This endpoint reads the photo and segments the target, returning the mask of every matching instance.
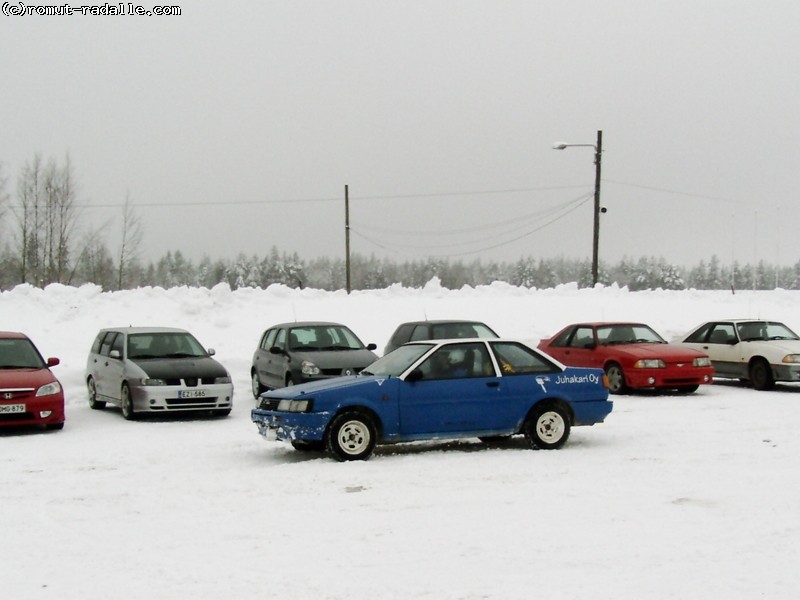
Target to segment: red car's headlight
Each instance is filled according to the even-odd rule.
[[[666,368],[666,365],[664,361],[660,359],[640,359],[633,364],[634,368],[643,369],[657,369]]]

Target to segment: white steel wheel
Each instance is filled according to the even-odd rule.
[[[542,440],[551,444],[558,441],[563,437],[566,427],[563,417],[557,411],[548,411],[540,415],[536,421],[536,425],[537,436]]]
[[[369,445],[371,440],[371,435],[369,430],[361,420],[352,420],[344,423],[340,428],[337,434],[337,442],[342,451],[349,455],[358,455],[364,451]]]
[[[376,428],[370,416],[357,412],[349,412],[338,415],[332,422],[327,437],[327,448],[335,458],[340,461],[359,460],[365,460],[371,455],[377,440]]]
[[[564,408],[550,404],[536,409],[526,423],[525,434],[532,447],[540,449],[558,449],[565,444],[569,436],[571,427],[569,416]]]

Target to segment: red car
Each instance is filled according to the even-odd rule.
[[[709,356],[699,351],[677,345],[669,344],[650,327],[641,323],[619,322],[594,322],[569,325],[551,338],[542,340],[537,347],[566,365],[603,368],[608,376],[610,393],[623,394],[635,388],[672,389],[685,393],[691,393],[697,390],[700,384],[712,384],[714,372]]]
[[[45,361],[30,339],[22,333],[0,331],[0,427],[41,425],[48,429],[62,429],[65,421],[64,398],[62,387],[48,367],[59,365],[59,358],[49,358]]]

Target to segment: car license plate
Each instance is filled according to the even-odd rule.
[[[184,390],[178,392],[178,398],[201,398],[206,396],[206,390]]]
[[[9,414],[24,413],[26,410],[25,404],[10,404],[8,405],[0,405],[0,413]]]

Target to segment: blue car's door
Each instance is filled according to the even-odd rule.
[[[419,434],[468,432],[486,429],[488,404],[499,399],[498,380],[494,378],[471,378],[405,382],[400,399],[400,433],[405,436]]]
[[[507,429],[513,426],[513,410],[507,403],[508,396],[502,390],[502,378],[498,377],[484,343],[471,342],[449,344],[441,347],[419,366],[420,379],[403,383],[399,399],[400,435],[413,436],[419,434],[481,432]]]

